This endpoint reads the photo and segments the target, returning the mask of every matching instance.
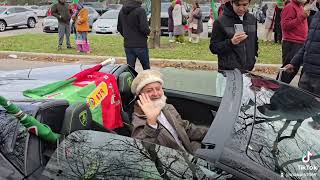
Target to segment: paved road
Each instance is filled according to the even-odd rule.
[[[42,28],[42,24],[43,20],[44,19],[40,18],[39,17],[38,22],[35,27],[36,28],[29,28],[26,26],[21,26],[16,29],[15,29],[11,27],[7,27],[9,28],[5,30],[7,31],[1,32],[0,33],[0,37],[8,36],[21,35],[19,34],[33,33],[37,34],[38,33],[43,33]]]

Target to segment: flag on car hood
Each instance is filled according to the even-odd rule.
[[[113,129],[123,127],[123,122],[120,114],[121,108],[121,99],[117,84],[114,75],[105,73],[103,72],[99,72],[103,65],[99,64],[91,68],[84,70],[65,80],[60,81],[56,82],[40,87],[33,89],[27,90],[23,92],[24,96],[30,97],[36,99],[64,99],[68,100],[70,104],[78,102],[83,102],[87,104],[91,111],[93,120],[100,124],[109,129]]]

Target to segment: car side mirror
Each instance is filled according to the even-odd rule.
[[[4,13],[7,15],[11,14],[7,11]]]

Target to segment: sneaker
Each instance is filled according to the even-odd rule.
[[[176,41],[172,39],[169,40],[170,43],[174,43]]]
[[[67,46],[67,49],[72,49],[72,46]]]

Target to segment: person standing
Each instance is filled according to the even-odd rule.
[[[70,42],[70,22],[72,11],[70,7],[69,9],[69,4],[64,1],[66,0],[58,0],[58,3],[54,4],[51,9],[52,13],[52,15],[58,19],[58,35],[59,39],[58,44],[58,50],[61,50],[62,48],[63,41],[64,37],[65,34],[66,38],[66,44],[68,49],[72,48]]]
[[[185,9],[182,5],[182,4],[181,0],[176,0],[176,4],[175,5],[172,13],[173,19],[174,28],[173,32],[175,37],[176,37],[176,42],[179,43],[184,43],[184,32],[185,34],[184,25],[185,25],[183,21],[184,18],[188,17],[188,14]]]
[[[140,0],[127,0],[124,4],[120,11],[118,18],[118,22],[117,29],[120,34],[124,37],[124,46],[127,60],[127,64],[134,68],[135,68],[136,59],[138,58],[144,70],[146,69],[150,69],[149,52],[147,42],[150,31],[145,10],[141,7],[142,1]]]
[[[267,42],[270,41],[272,41],[272,34],[274,27],[275,10],[276,4],[274,3],[270,4],[267,5],[266,3],[267,6],[266,15],[266,19],[264,24],[265,26],[265,38]]]
[[[257,20],[252,14],[248,13],[248,8],[251,0],[232,0],[231,3],[229,2],[226,3],[223,11],[223,15],[219,19],[214,22],[212,29],[212,34],[209,47],[212,53],[218,55],[218,68],[221,70],[232,70],[236,68],[242,71],[251,71],[254,67],[256,60],[255,56],[258,56],[258,48],[257,25]],[[239,29],[241,31],[236,31],[235,27],[239,27],[237,26],[243,27],[243,30]]]
[[[88,55],[90,52],[90,48],[88,38],[89,24],[88,9],[84,8],[82,4],[82,3],[79,2],[77,5],[77,11],[79,12],[76,18],[76,23],[75,21],[77,34],[76,37],[77,51],[78,53],[83,52],[87,53]]]
[[[189,42],[196,43],[198,43],[200,39],[200,33],[204,32],[203,31],[202,14],[200,7],[198,2],[194,2],[192,6],[192,10],[191,11],[188,19],[189,25]]]
[[[319,63],[320,55],[320,50],[319,46],[320,38],[320,12],[318,11],[313,17],[311,22],[307,39],[303,46],[290,62],[290,63],[285,66],[286,71],[289,73],[294,73],[299,69],[302,64],[303,66],[303,72],[301,75],[298,85],[301,88],[317,95],[320,96],[320,61]],[[312,126],[317,128],[315,129],[320,129],[320,115],[313,118]]]
[[[307,37],[308,29],[307,18],[310,12],[304,10],[304,6],[305,0],[291,0],[291,2],[285,6],[282,12],[281,21],[282,32],[283,36],[282,49],[282,64],[283,62],[282,68],[289,64],[292,59],[299,50],[303,45]],[[280,80],[286,83],[290,83],[298,71],[296,71],[291,73],[283,72]]]
[[[281,44],[282,38],[281,22],[281,13],[284,5],[283,4],[283,0],[276,0],[275,15],[274,22],[275,20],[274,29],[274,39],[275,43],[277,43]]]
[[[175,5],[175,0],[173,0],[171,3],[171,4],[168,9],[168,13],[169,17],[168,18],[168,28],[169,38],[169,42],[173,42],[175,41],[173,37],[173,31],[174,27],[172,13],[173,10]]]

